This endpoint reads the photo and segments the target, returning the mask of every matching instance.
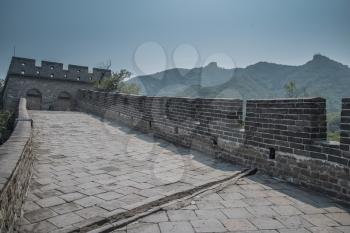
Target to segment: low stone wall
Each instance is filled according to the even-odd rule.
[[[14,223],[21,213],[21,209],[28,186],[31,175],[33,161],[32,146],[32,123],[27,112],[26,105],[26,100],[22,98],[20,101],[18,109],[18,116],[15,128],[11,136],[0,148],[0,232],[2,233],[13,232]]]
[[[349,148],[348,137],[349,139],[348,116],[349,110],[343,109],[341,144],[327,142],[326,105],[325,100],[321,98],[284,99],[268,100],[248,100],[246,106],[246,118],[244,123],[242,119],[243,102],[239,100],[225,99],[202,99],[135,96],[84,90],[80,90],[77,99],[79,110],[88,112],[110,120],[115,120],[126,124],[131,127],[150,133],[186,147],[190,147],[229,160],[247,167],[256,167],[267,173],[314,189],[343,200],[350,201]],[[343,99],[343,108],[350,107],[349,99]]]

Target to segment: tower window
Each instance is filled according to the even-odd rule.
[[[54,68],[54,66],[50,66],[50,69],[53,70]]]

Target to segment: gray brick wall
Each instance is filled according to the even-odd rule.
[[[34,156],[32,152],[32,129],[30,120],[27,112],[25,99],[21,99],[18,109],[18,121],[14,130],[11,136],[0,148],[0,225],[0,233],[10,233],[14,231],[14,223],[21,215],[21,209],[30,181]]]
[[[78,98],[80,107],[86,109],[90,112],[112,119],[122,121],[137,128],[147,131],[151,131],[162,136],[171,138],[179,143],[189,146],[197,139],[205,141],[202,146],[209,144],[217,144],[219,138],[239,142],[243,142],[242,132],[240,132],[242,121],[242,100],[218,99],[203,99],[181,98],[157,97],[134,96],[128,95],[107,93],[92,91],[85,91],[81,90]]]
[[[341,131],[341,135],[340,146],[343,151],[346,152],[346,156],[349,158],[350,158],[349,154],[350,148],[350,98],[344,98],[342,101],[341,123],[340,127]]]
[[[350,201],[349,146],[349,99],[343,99],[342,127],[342,139],[341,144],[327,142],[326,101],[322,98],[280,99],[272,100],[247,100],[246,117],[243,131],[242,124],[242,110],[243,104],[241,100],[221,99],[201,99],[181,98],[136,96],[80,90],[77,100],[79,110],[90,112],[111,120],[115,120],[148,133],[150,132],[167,140],[229,160],[247,167],[256,167],[267,173],[314,189],[344,200]],[[275,148],[275,159],[269,159],[269,148]]]
[[[293,153],[293,149],[305,149],[305,145],[310,144],[316,140],[325,140],[327,136],[326,111],[326,101],[322,98],[306,98],[302,99],[287,99],[265,100],[247,100],[245,127],[247,144],[265,148],[274,147],[279,150],[291,153]]]

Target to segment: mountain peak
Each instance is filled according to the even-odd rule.
[[[322,61],[320,62],[325,61],[332,61],[331,59],[323,55],[319,54],[315,54],[313,57],[312,61],[317,61],[315,62],[319,61],[318,62]]]
[[[217,68],[218,67],[217,62],[212,62],[208,63],[209,64],[205,67],[210,68]]]
[[[348,67],[338,62],[331,59],[326,56],[319,54],[315,54],[313,57],[313,59],[305,64],[306,66],[316,68],[327,68],[325,67],[331,68],[329,67],[338,68],[346,68]]]

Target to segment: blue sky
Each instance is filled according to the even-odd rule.
[[[124,68],[131,70],[135,75],[155,72],[176,66],[184,67],[201,66],[211,61],[218,61],[219,65],[225,67],[243,67],[260,61],[264,61],[295,65],[302,64],[311,59],[313,54],[320,53],[350,66],[350,1],[344,0],[196,0],[0,0],[0,77],[4,79],[15,45],[17,56],[56,61],[78,65],[98,66],[109,58],[112,62],[112,70]]]

